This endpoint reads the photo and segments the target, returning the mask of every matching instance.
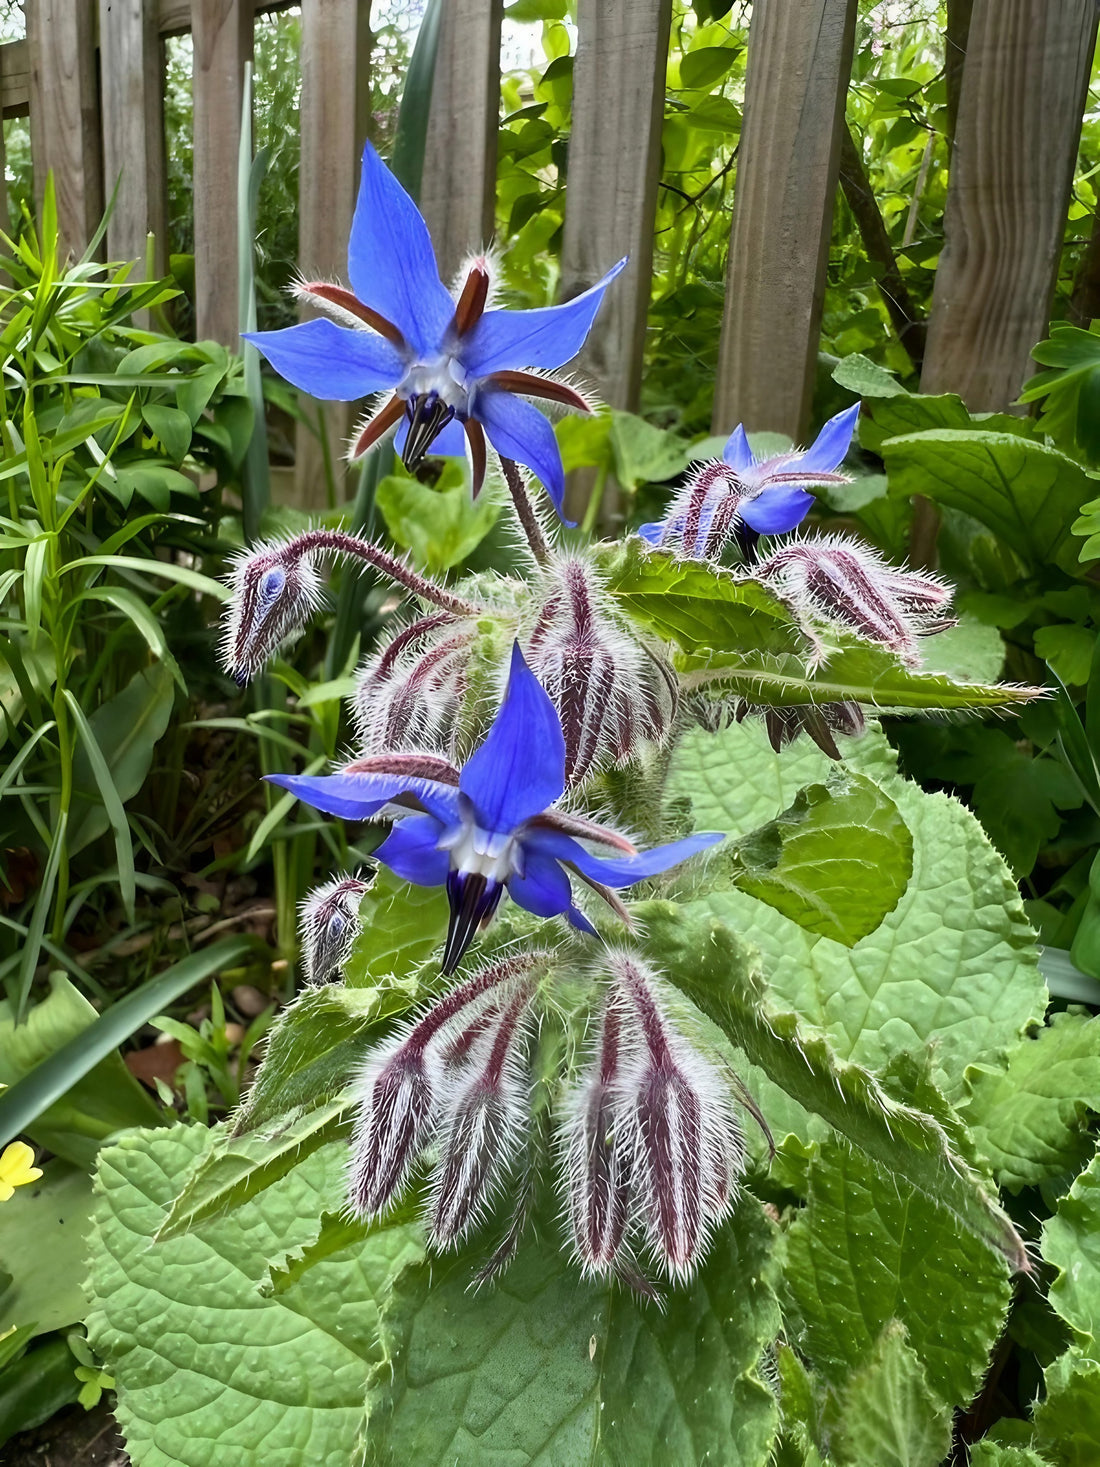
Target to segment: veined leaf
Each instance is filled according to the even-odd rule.
[[[1100,1458],[1100,1363],[1081,1357],[1071,1349],[1055,1360],[1045,1373],[1046,1399],[1036,1408],[1034,1445],[1045,1460],[1059,1467],[1093,1467]]]
[[[360,915],[363,929],[345,969],[345,979],[350,988],[372,987],[388,977],[401,978],[408,976],[427,960],[446,935],[449,909],[446,896],[441,888],[417,887],[403,881],[385,868],[379,868],[360,905]]]
[[[907,1342],[905,1327],[895,1319],[886,1324],[867,1364],[855,1372],[845,1388],[837,1413],[837,1426],[830,1445],[840,1467],[939,1467],[950,1452],[952,1435],[951,1410],[931,1392],[923,1363]]]
[[[429,487],[408,476],[388,475],[378,484],[375,495],[376,504],[397,544],[411,551],[416,565],[429,573],[440,574],[457,565],[473,552],[493,527],[499,514],[499,506],[487,495],[472,501],[464,464],[457,483],[448,484],[446,474],[438,486]]]
[[[1099,1153],[1075,1180],[1068,1194],[1060,1200],[1056,1213],[1044,1225],[1041,1244],[1043,1257],[1059,1271],[1049,1290],[1050,1302],[1078,1337],[1080,1353],[1100,1366],[1100,1157]]]

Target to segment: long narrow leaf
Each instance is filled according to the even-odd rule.
[[[132,840],[124,806],[100,746],[77,700],[71,690],[65,689],[64,696],[72,714],[85,749],[114,835],[120,889],[127,918],[132,922],[135,915],[136,893]]]
[[[253,860],[263,848],[271,834],[283,820],[297,799],[293,794],[288,792],[277,799],[258,826],[252,838],[246,854],[246,862]],[[302,773],[309,775],[319,772],[328,761],[324,754],[309,763]]]
[[[229,587],[188,568],[164,561],[107,555],[92,555],[68,562],[62,569],[62,573],[86,567],[101,566],[129,570],[155,576],[178,582],[221,601],[229,600]]]
[[[0,775],[0,799],[2,799],[19,774],[24,764],[39,741],[57,725],[51,720],[38,727],[23,745]]]
[[[76,602],[88,600],[99,600],[114,606],[130,620],[142,636],[153,655],[165,664],[179,687],[186,695],[187,687],[179,666],[169,650],[161,627],[147,606],[133,591],[123,587],[110,586],[93,588],[83,592],[76,598]]]
[[[28,934],[21,958],[18,984],[17,1019],[22,1020],[38,963],[50,907],[52,902],[66,839],[68,818],[67,812],[61,811],[53,832],[46,866],[28,926]]]
[[[28,644],[32,651],[36,648],[41,625],[48,539],[44,536],[35,540],[27,547],[24,568],[24,603]]]
[[[428,123],[443,10],[443,0],[428,0],[410,59],[398,117],[390,163],[392,171],[415,200],[419,196],[426,145]]]

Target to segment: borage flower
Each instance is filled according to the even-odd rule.
[[[565,790],[565,746],[560,719],[550,699],[528,667],[517,643],[513,648],[509,680],[503,703],[483,743],[460,772],[442,758],[420,754],[382,754],[359,759],[332,776],[271,776],[267,778],[327,813],[357,821],[384,813],[398,822],[373,855],[399,876],[420,886],[445,885],[452,908],[442,971],[452,973],[478,930],[490,921],[506,888],[516,903],[541,918],[563,915],[580,931],[594,935],[595,929],[573,902],[571,871],[622,913],[613,891],[657,874],[723,839],[722,834],[699,834],[639,853],[623,836],[574,814],[550,809]],[[591,855],[582,840],[620,853],[616,858]]]
[[[575,388],[544,374],[569,362],[583,346],[609,282],[626,266],[623,259],[589,290],[560,306],[529,310],[486,310],[491,279],[486,257],[475,257],[456,299],[441,282],[427,226],[416,206],[368,142],[364,150],[361,183],[349,241],[348,272],[352,290],[320,281],[301,281],[298,294],[318,307],[329,309],[343,324],[319,317],[282,330],[247,334],[273,367],[294,386],[320,399],[351,401],[388,389],[394,393],[360,430],[351,448],[352,459],[363,454],[400,421],[397,447],[411,472],[429,450],[442,455],[462,455],[469,444],[475,496],[485,476],[486,438],[500,456],[528,467],[546,487],[560,515],[564,490],[563,465],[550,422],[525,398],[544,398],[587,413],[591,406]]]
[[[750,448],[743,425],[738,425],[727,442],[721,459],[701,463],[673,501],[663,521],[642,525],[637,533],[650,543],[691,559],[717,559],[731,539],[739,542],[743,550],[751,550],[758,536],[790,532],[800,523],[815,502],[809,487],[846,483],[847,476],[835,472],[848,451],[859,410],[859,403],[829,419],[809,449],[795,450],[758,461]]]

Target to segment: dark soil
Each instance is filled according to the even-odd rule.
[[[87,1413],[79,1404],[67,1407],[41,1426],[11,1438],[0,1451],[0,1457],[5,1467],[128,1467],[129,1461],[108,1404],[104,1401]]]

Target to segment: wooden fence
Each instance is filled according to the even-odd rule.
[[[1008,406],[1030,370],[1029,349],[1046,332],[1097,30],[1098,0],[954,0],[949,6],[948,98],[955,125],[942,253],[927,332],[922,387],[959,392],[974,411]],[[285,7],[280,0],[26,0],[27,40],[0,47],[0,95],[5,116],[29,112],[36,191],[53,168],[62,230],[75,249],[88,239],[103,208],[104,182],[122,181],[107,240],[111,258],[143,258],[147,231],[165,239],[162,39],[189,30],[194,38],[194,186],[197,332],[234,346],[237,338],[236,178],[243,67],[251,52],[255,13]],[[744,118],[731,223],[726,301],[713,418],[716,433],[742,420],[753,428],[804,434],[813,383],[832,215],[841,169],[857,0],[755,0],[751,18]],[[671,0],[580,0],[562,271],[565,293],[580,291],[624,253],[631,264],[608,297],[581,364],[613,406],[637,407],[650,282]],[[503,0],[445,0],[421,199],[446,273],[492,233]],[[302,0],[300,255],[304,269],[342,275],[366,116],[365,101],[370,62],[367,0]],[[317,503],[317,458],[300,453],[299,502]],[[859,183],[845,174],[845,192],[857,199]]]

